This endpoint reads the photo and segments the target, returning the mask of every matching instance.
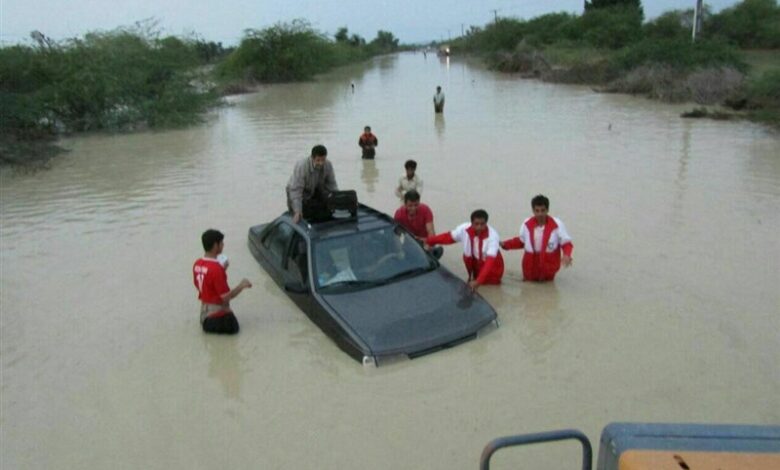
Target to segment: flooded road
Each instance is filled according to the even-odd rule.
[[[600,429],[611,421],[721,422],[767,424],[780,421],[780,136],[754,124],[679,119],[685,107],[498,75],[470,62],[443,63],[431,56],[404,54],[338,70],[312,83],[268,86],[254,94],[237,97],[198,127],[168,132],[75,137],[61,142],[70,151],[52,163],[50,170],[27,174],[0,173],[1,469],[78,468],[212,469],[217,468],[474,469],[486,442],[498,436],[573,427],[583,430],[597,446]],[[574,267],[560,273],[554,284],[522,283],[519,251],[504,253],[507,269],[502,286],[485,286],[479,291],[497,310],[503,326],[483,338],[444,351],[379,369],[365,368],[340,351],[273,283],[245,247],[248,227],[274,218],[285,209],[284,188],[295,161],[320,142],[327,146],[341,188],[355,188],[361,201],[390,213],[397,205],[393,191],[406,159],[414,158],[425,184],[422,200],[433,208],[437,232],[452,229],[482,207],[503,239],[515,236],[537,192],[551,198],[550,213],[562,218],[574,240]],[[255,285],[233,302],[242,332],[232,339],[201,334],[190,266],[201,253],[200,234],[210,226],[224,231],[232,285],[247,276]],[[574,442],[497,453],[493,467],[575,468],[580,452]],[[357,139],[366,124],[379,138],[376,161],[361,161]],[[431,99],[438,84],[448,96],[443,117],[434,118]],[[446,251],[442,263],[465,278],[457,246]]]

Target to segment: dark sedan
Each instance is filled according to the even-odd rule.
[[[414,238],[387,215],[361,204],[356,215],[313,224],[304,221],[294,224],[289,213],[283,214],[272,222],[252,227],[249,231],[249,248],[253,255],[274,280],[309,317],[349,355],[365,364],[378,364],[382,361],[401,356],[413,358],[475,338],[479,331],[498,324],[496,312],[480,295],[471,293],[467,285],[429,255]]]

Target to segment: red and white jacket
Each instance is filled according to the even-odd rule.
[[[502,242],[505,249],[525,249],[522,265],[524,279],[530,281],[552,281],[561,265],[561,252],[570,257],[573,249],[572,241],[562,221],[556,217],[548,216],[544,228],[540,252],[535,252],[535,246],[533,236],[537,223],[536,218],[532,216],[526,219],[520,227],[520,236]]]
[[[489,225],[478,236],[469,222],[460,225],[452,231],[427,237],[426,242],[429,245],[443,244],[445,245],[459,242],[463,243],[463,260],[470,278],[475,280],[480,284],[500,284],[504,269],[503,257],[500,252],[500,239],[498,233]]]

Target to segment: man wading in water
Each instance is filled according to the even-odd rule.
[[[433,101],[435,113],[443,113],[444,106],[445,102],[445,98],[444,94],[441,90],[441,86],[437,86],[436,93],[433,98]]]
[[[378,140],[376,136],[371,132],[371,126],[365,126],[363,134],[359,137],[358,145],[362,148],[362,159],[374,159],[376,152],[375,147],[378,146]]]
[[[224,247],[224,235],[217,230],[209,229],[202,234],[202,244],[205,252],[203,257],[195,261],[193,268],[193,276],[194,284],[199,293],[198,297],[201,302],[200,319],[204,332],[213,333],[234,334],[239,332],[239,325],[230,305],[230,300],[236,297],[246,288],[251,288],[252,284],[245,278],[241,280],[238,286],[231,290],[228,285],[226,272],[227,264],[226,258],[221,262],[220,256]]]

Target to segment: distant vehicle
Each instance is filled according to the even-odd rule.
[[[437,55],[441,57],[446,57],[450,56],[450,47],[447,45],[443,45],[441,46],[440,46],[437,52]]]
[[[285,213],[269,223],[251,227],[248,236],[249,250],[273,279],[306,314],[316,324],[345,352],[365,365],[374,364],[405,357],[412,358],[462,343],[498,326],[496,311],[478,294],[472,293],[464,282],[444,267],[420,245],[413,236],[386,214],[361,204],[354,215],[313,224],[304,221],[294,224],[290,212]]]

